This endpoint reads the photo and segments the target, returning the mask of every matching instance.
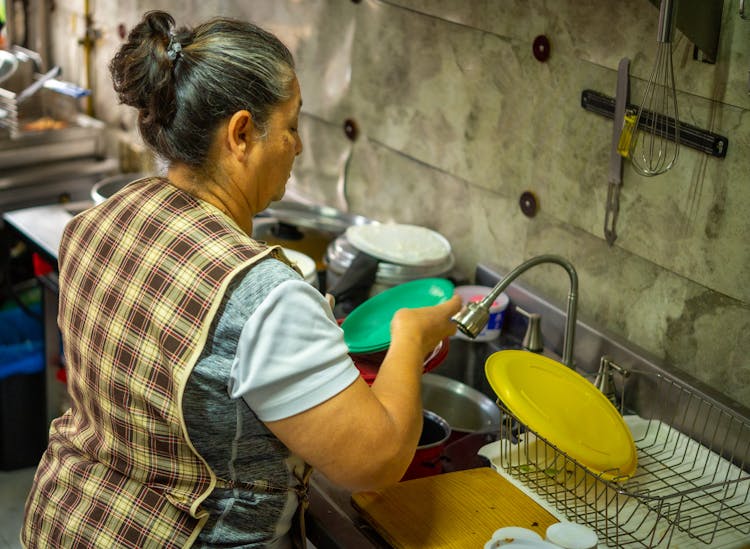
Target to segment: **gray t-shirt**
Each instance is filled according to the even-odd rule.
[[[349,386],[360,374],[349,357],[342,333],[322,296],[286,265],[274,259],[266,259],[259,262],[232,282],[215,321],[204,350],[188,380],[183,397],[183,409],[189,436],[196,449],[219,477],[233,482],[232,488],[216,488],[201,505],[211,515],[196,542],[195,547],[287,547],[290,522],[298,503],[296,494],[288,489],[298,483],[293,473],[303,465],[266,427],[262,420],[279,420],[307,410],[327,400]]]

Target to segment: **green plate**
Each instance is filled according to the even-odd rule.
[[[436,305],[450,299],[453,294],[454,286],[451,281],[441,278],[425,278],[404,283],[384,291],[369,299],[357,307],[349,314],[341,325],[350,353],[367,353],[385,350],[390,344],[390,323],[397,310],[404,308],[417,308]]]

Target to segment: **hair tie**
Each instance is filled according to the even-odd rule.
[[[176,39],[175,34],[170,32],[170,40],[167,49],[167,53],[168,57],[171,61],[175,61],[175,60],[182,50],[182,46],[180,42]]]

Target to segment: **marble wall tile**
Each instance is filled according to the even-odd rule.
[[[544,34],[550,39],[552,56],[571,57],[609,67],[616,67],[620,57],[630,57],[633,61],[633,76],[647,80],[655,59],[659,9],[648,0],[601,1],[597,0],[550,2],[543,0],[482,0],[472,2],[469,10],[462,0],[388,0],[389,4],[403,7],[417,12],[530,43],[535,35]],[[677,89],[706,97],[715,96],[717,87],[721,90],[716,100],[748,108],[750,101],[745,83],[750,57],[750,28],[740,20],[738,13],[740,0],[725,0],[722,14],[722,24],[719,35],[719,48],[722,54],[714,65],[693,61],[693,44],[677,29],[673,37]]]
[[[354,52],[352,109],[364,132],[375,139],[408,155],[491,189],[507,189],[507,183],[524,178],[529,168],[525,163],[502,163],[503,156],[522,158],[530,146],[531,110],[514,108],[519,98],[533,96],[526,69],[518,60],[513,44],[496,36],[477,32],[469,28],[370,0],[359,4],[357,39]]]
[[[710,290],[641,257],[621,249],[608,249],[607,244],[589,234],[539,214],[528,226],[524,252],[526,257],[553,252],[571,259],[579,276],[579,317],[596,326],[601,326],[628,339],[654,355],[663,357],[667,363],[700,379],[717,390],[744,404],[750,403],[750,364],[747,360],[750,342],[746,336],[750,327],[750,305]],[[541,266],[523,274],[524,282],[558,303],[564,303],[568,285],[565,273],[555,266]]]
[[[220,14],[251,19],[278,34],[294,53],[305,102],[301,127],[305,149],[295,168],[289,192],[383,221],[424,224],[445,234],[454,246],[459,269],[470,275],[478,261],[507,271],[535,253],[559,253],[576,264],[581,280],[581,318],[620,335],[749,406],[750,380],[747,331],[750,323],[750,290],[745,282],[750,264],[749,221],[750,117],[747,72],[750,67],[750,24],[737,17],[738,0],[725,0],[719,60],[713,65],[693,61],[689,40],[676,33],[674,54],[681,119],[730,137],[728,156],[721,161],[683,147],[678,165],[665,175],[647,180],[625,165],[616,245],[610,248],[602,237],[612,122],[580,108],[580,91],[589,88],[614,96],[617,64],[622,56],[631,58],[632,102],[638,102],[654,59],[657,11],[648,0],[471,0],[363,0],[358,3],[335,0],[219,0],[179,2],[175,0],[98,0],[92,3],[101,37],[94,52],[96,114],[135,138],[133,111],[117,106],[105,66],[120,43],[116,25],[132,27],[145,9],[171,9],[180,25]],[[81,53],[75,42],[82,32],[79,9],[72,5],[57,9],[55,48],[67,74],[74,80],[82,75]],[[554,302],[563,303],[568,281],[552,267],[529,271],[523,278]],[[540,200],[540,213],[531,220],[519,213],[518,198],[523,190],[532,190]],[[543,33],[552,44],[550,60],[541,64],[532,56],[531,41]],[[343,137],[342,124],[347,117],[357,121],[361,136],[353,143]],[[346,174],[346,197],[341,195],[342,172]]]
[[[303,112],[300,117],[299,130],[303,145],[303,152],[296,161],[292,175],[287,187],[288,194],[304,198],[315,203],[329,205],[345,212],[352,211],[347,193],[350,177],[349,161],[353,150],[353,143],[346,137],[342,125],[335,122],[330,122]]]
[[[410,10],[396,18],[397,7],[371,1],[361,7],[370,23],[357,37],[363,47],[355,48],[352,108],[368,135],[408,155],[510,197],[528,188],[537,191],[545,208],[559,219],[602,237],[612,122],[580,109],[580,93],[585,86],[614,95],[615,71],[597,64],[559,55],[544,65],[519,53],[518,43],[434,17],[425,22],[422,14]],[[679,164],[669,174],[651,179],[642,178],[626,166],[621,218],[633,218],[637,223],[620,224],[621,245],[682,274],[735,297],[748,298],[748,289],[735,283],[745,266],[747,254],[737,254],[735,240],[718,238],[723,228],[731,235],[749,229],[746,217],[725,215],[726,208],[743,210],[750,196],[738,178],[726,177],[727,173],[748,173],[748,156],[735,152],[725,160],[707,159],[704,154],[684,149]],[[717,103],[687,94],[680,94],[685,121],[720,131],[731,130],[731,142],[745,138],[739,126],[744,111],[729,105],[717,110]],[[718,207],[705,208],[711,189],[703,187],[692,215],[684,198],[713,172],[721,187]],[[717,218],[712,237],[694,228],[700,222],[689,216],[712,210]],[[676,239],[686,250],[686,255],[672,254]],[[633,86],[634,95],[643,89],[636,81]],[[356,71],[357,66],[367,66],[366,73]],[[654,246],[654,234],[662,236]],[[404,44],[400,52],[393,44]]]
[[[273,32],[284,42],[294,55],[306,112],[333,120],[342,115],[342,104],[346,103],[350,87],[352,67],[351,53],[355,36],[355,15],[358,7],[352,2],[337,2],[333,4],[329,1],[318,0],[301,2],[295,1],[257,0],[251,3],[241,0],[215,0],[220,4],[220,14],[248,19],[261,25]],[[206,13],[202,6],[197,13]]]
[[[750,158],[741,152],[747,149],[749,125],[742,123],[748,111],[685,94],[680,95],[685,120],[730,136],[730,155],[725,159],[714,158],[682,146],[678,163],[673,170],[659,177],[647,178],[638,175],[626,161],[624,168],[617,244],[695,281],[739,299],[748,300],[748,288],[737,284],[750,264],[750,252],[747,243],[732,236],[750,232],[750,219],[739,212],[750,211],[750,196],[742,174],[750,173]],[[612,130],[611,121],[597,115],[571,112],[565,123],[565,144],[556,149],[568,156],[551,154],[543,156],[535,164],[533,178],[545,203],[554,204],[555,211],[549,213],[594,235],[602,237]],[[579,63],[576,83],[569,92],[570,98],[583,86],[614,95],[615,77],[613,71],[588,63]],[[554,128],[556,112],[548,109],[553,120],[550,124]],[[678,245],[681,253],[672,253]]]

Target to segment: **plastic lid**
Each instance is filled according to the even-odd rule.
[[[369,353],[385,349],[391,344],[390,323],[397,310],[404,308],[415,308],[436,305],[449,299],[453,295],[454,285],[449,280],[440,278],[425,278],[404,283],[386,290],[369,299],[357,307],[349,314],[341,325],[350,353]]]
[[[631,434],[621,415],[608,399],[591,383],[579,374],[563,364],[544,356],[526,351],[507,350],[495,353],[488,358],[485,364],[485,374],[492,388],[505,405],[519,420],[545,439],[605,480],[625,481],[635,472],[637,465],[636,448]]]
[[[449,242],[440,234],[428,228],[414,225],[394,224],[369,224],[367,225],[353,225],[347,228],[346,236],[350,244],[361,251],[365,252],[381,260],[404,265],[419,266],[430,266],[444,263],[451,254],[451,247]]]

